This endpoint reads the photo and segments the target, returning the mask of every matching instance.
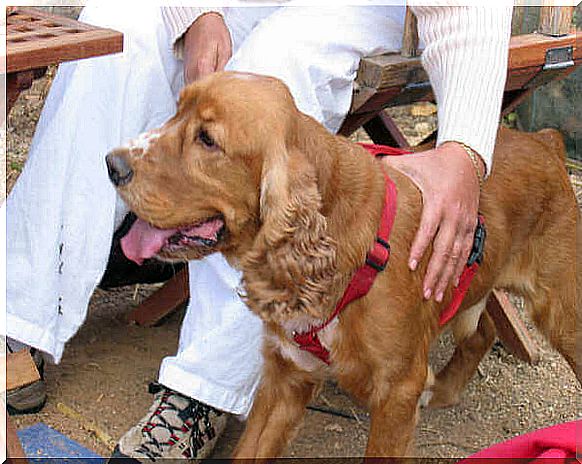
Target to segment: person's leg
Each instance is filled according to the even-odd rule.
[[[229,265],[221,254],[214,254],[204,260],[189,263],[190,277],[190,303],[182,325],[178,355],[164,359],[160,372],[159,380],[161,384],[227,412],[240,415],[248,413],[259,378],[261,364],[262,326],[261,320],[249,310],[239,297],[240,274]]]
[[[388,7],[368,6],[364,7],[330,6],[326,7],[288,7],[280,9],[260,23],[227,64],[227,69],[268,75],[280,78],[288,85],[299,109],[322,123],[332,132],[338,131],[349,109],[355,77],[362,57],[392,51],[399,51],[401,46],[404,14],[404,6]]]
[[[174,113],[178,67],[170,52],[165,51],[168,42],[156,9],[140,8],[125,12],[120,4],[114,12],[104,7],[90,6],[83,12],[82,20],[124,31],[124,50],[122,54],[64,64],[60,66],[41,115],[25,167],[6,204],[7,226],[7,335],[51,355],[56,362],[60,359],[64,346],[85,319],[88,301],[106,266],[115,224],[116,195],[108,179],[104,157],[108,151],[145,130],[159,125]]]
[[[262,332],[262,324],[241,301],[237,291],[240,281],[240,274],[226,263],[222,255],[216,254],[189,264],[190,299],[182,325],[178,354],[163,360],[153,403],[147,414],[121,438],[112,456],[136,462],[160,458],[204,458],[210,453],[226,421],[226,413],[245,414],[249,409],[259,377],[261,361],[260,351]],[[231,33],[235,51],[253,28],[277,8],[240,8],[225,10],[225,20]]]

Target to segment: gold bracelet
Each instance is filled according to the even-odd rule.
[[[484,178],[480,171],[479,166],[479,160],[482,160],[480,156],[469,146],[461,142],[456,142],[461,145],[469,157],[473,165],[478,179],[480,191],[483,188]]]

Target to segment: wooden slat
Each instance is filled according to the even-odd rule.
[[[353,104],[350,112],[351,114],[360,113],[368,113],[372,112],[376,113],[382,109],[389,105],[389,103],[401,93],[403,87],[397,86],[392,86],[394,87],[387,88],[377,91],[373,91],[365,101],[361,102],[361,106],[355,107]]]
[[[17,434],[16,428],[13,424],[8,415],[6,415],[6,446],[7,464],[27,464],[28,460],[27,459]]]
[[[72,36],[47,39],[41,44],[26,42],[19,43],[12,46],[12,53],[7,58],[7,73],[37,68],[68,61],[104,55],[117,52],[121,49],[121,41],[119,37],[111,36],[108,32],[95,31],[90,33],[86,33],[82,39]]]
[[[17,352],[8,354],[6,360],[6,386],[7,390],[10,390],[28,385],[40,380],[40,376],[29,350],[25,349]]]
[[[28,24],[28,23],[32,24],[36,23],[43,24],[51,23],[70,26],[70,27],[91,30],[95,29],[96,27],[64,16],[58,16],[36,9],[16,7],[15,12],[7,17],[7,25],[19,23]]]
[[[531,338],[515,307],[513,306],[504,291],[498,290],[494,290],[487,303],[487,310],[494,321],[499,339],[509,351],[519,358],[529,363],[534,364],[538,362],[539,358],[539,352],[538,348]]]
[[[375,89],[379,91],[391,87],[423,82],[429,79],[422,67],[420,58],[407,58],[395,53],[368,57],[362,60],[357,77],[357,81],[361,88]],[[573,58],[577,62],[582,61],[582,47],[575,47],[576,42],[582,41],[582,32],[578,31],[563,37],[551,37],[538,34],[527,34],[511,37],[508,67],[509,77],[514,73],[519,73],[525,68],[541,69],[545,63],[547,50],[551,48],[558,48],[572,46],[574,50]]]
[[[382,111],[376,117],[364,124],[364,128],[366,132],[370,137],[374,143],[391,146],[396,146],[400,148],[409,149],[410,146],[406,138],[393,119],[386,114],[386,112]]]
[[[189,285],[188,268],[186,266],[178,272],[159,289],[155,292],[128,315],[128,320],[142,326],[149,327],[154,326],[158,323],[166,316],[183,305],[186,304],[189,298]]]
[[[79,32],[63,26],[55,26],[42,31],[36,30],[21,31],[17,30],[12,31],[7,39],[7,44],[15,45],[24,42],[41,39],[66,38],[68,34],[78,34]]]
[[[47,14],[36,10],[18,8],[16,13],[7,17],[6,60],[8,73],[38,68],[67,61],[104,55],[122,51],[123,45],[123,37],[121,33],[113,30],[91,26],[71,19]]]
[[[373,56],[365,58],[361,61],[357,78],[358,83],[363,87],[373,88],[380,91],[391,87],[400,86],[404,86],[411,83],[420,83],[428,80],[428,77],[421,64],[420,58],[417,57],[411,58],[404,57],[396,53]]]
[[[509,58],[509,69],[516,69],[541,66],[545,64],[547,50],[553,48],[559,48],[568,46],[572,46],[574,53],[573,57],[575,61],[582,60],[582,47],[577,47],[576,43],[582,41],[582,31],[578,31],[563,37],[551,37],[538,34],[528,34],[512,37]]]
[[[515,69],[508,73],[505,87],[505,91],[511,91],[521,89],[525,87],[537,74],[541,72],[543,66],[538,66],[536,67],[532,67],[520,69]]]

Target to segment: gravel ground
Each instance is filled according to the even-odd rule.
[[[118,438],[142,416],[152,400],[147,393],[147,382],[155,380],[160,359],[175,352],[182,313],[174,313],[161,327],[145,328],[128,325],[125,318],[127,313],[154,290],[156,286],[139,286],[107,291],[97,291],[91,302],[87,322],[69,344],[60,366],[47,366],[46,377],[50,399],[44,410],[38,414],[15,417],[15,424],[20,428],[42,421],[103,455],[107,455]],[[541,359],[537,365],[529,365],[521,362],[497,344],[480,365],[479,373],[471,382],[459,405],[444,410],[423,410],[418,427],[414,455],[425,457],[463,457],[482,448],[522,433],[579,417],[580,388],[564,361],[540,339]],[[325,456],[360,456],[364,450],[370,417],[330,382],[314,404],[346,414],[349,418],[313,411],[308,411],[305,427],[287,451],[288,456],[318,457]],[[6,181],[10,190],[24,164],[36,120],[50,84],[52,73],[50,69],[48,77],[37,81],[31,90],[22,95],[8,118]],[[429,105],[414,109],[407,107],[391,110],[403,127],[406,135],[418,140],[436,124],[436,117]],[[240,422],[232,420],[217,449],[217,456],[227,456],[242,426]],[[442,366],[452,351],[450,336],[443,336],[434,348],[432,356],[434,366]],[[582,200],[581,175],[574,171],[572,178],[578,197]],[[74,417],[67,408],[77,411],[82,417]],[[360,132],[356,137],[361,139],[365,136]]]

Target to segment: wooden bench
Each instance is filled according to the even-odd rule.
[[[403,42],[403,54],[386,54],[364,58],[361,62],[356,81],[350,112],[340,130],[340,134],[348,136],[362,126],[375,142],[404,147],[408,146],[404,136],[395,124],[382,110],[389,107],[408,104],[420,101],[434,101],[432,90],[426,73],[422,67],[418,51],[415,20],[408,10]],[[582,34],[571,29],[573,7],[541,7],[539,32],[512,36],[510,43],[508,70],[502,113],[504,115],[510,112],[537,88],[546,83],[564,77],[569,74],[579,65],[582,58],[582,50],[577,44],[582,39]],[[514,24],[519,23],[521,14],[514,14]],[[524,10],[517,9],[516,13]]]
[[[389,107],[434,99],[428,77],[421,64],[417,48],[418,40],[415,17],[407,10],[402,52],[363,58],[358,72],[350,111],[339,132],[347,137],[362,127],[376,143],[409,148],[408,142],[396,124],[384,110]],[[571,28],[573,7],[549,7],[541,7],[538,32],[512,36],[510,43],[508,73],[504,96],[502,114],[509,113],[537,88],[546,83],[566,76],[578,66],[582,59],[582,50],[577,46],[582,36]],[[530,363],[536,362],[539,355],[536,347],[516,310],[502,290],[495,290],[486,307],[495,321],[499,337],[505,346],[518,357]],[[154,325],[170,312],[186,303],[189,296],[187,269],[183,269],[129,315],[130,320],[140,325],[149,326]],[[513,28],[519,30],[524,8],[517,8],[514,12]]]

